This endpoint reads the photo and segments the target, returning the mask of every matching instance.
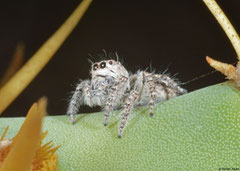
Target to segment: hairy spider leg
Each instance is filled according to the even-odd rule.
[[[126,104],[125,102],[123,116],[119,130],[118,137],[120,138],[122,137],[122,133],[126,123],[128,116],[129,115],[137,100],[142,89],[144,85],[144,77],[143,72],[140,72],[138,77],[137,78],[136,82],[134,86],[134,88],[130,93],[129,97],[126,100]]]
[[[156,86],[154,82],[153,75],[154,74],[150,73],[144,72],[144,76],[145,74],[146,81],[149,86],[150,94],[150,98],[148,106],[149,104],[149,113],[152,118],[154,109],[155,102],[156,90]]]
[[[68,107],[67,114],[70,115],[71,121],[73,125],[76,121],[74,116],[79,110],[80,106],[84,101],[88,106],[92,106],[91,93],[91,87],[90,82],[89,80],[85,80],[81,82],[77,85],[77,86],[75,91],[71,99]]]
[[[127,81],[128,83],[128,78],[124,76],[120,76],[117,80],[115,84],[109,88],[109,95],[106,102],[105,113],[104,122],[104,126],[107,126],[108,122],[108,120],[110,113],[113,109],[114,108],[114,104],[119,104],[119,102],[122,98],[123,97],[125,92],[128,87]]]

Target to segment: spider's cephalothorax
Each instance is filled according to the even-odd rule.
[[[104,123],[105,127],[108,123],[108,119],[110,114],[113,110],[123,106],[123,116],[119,130],[118,137],[122,137],[122,132],[125,125],[128,117],[133,107],[145,105],[149,105],[150,116],[153,116],[154,104],[186,93],[187,91],[180,87],[178,83],[168,76],[164,74],[159,74],[149,73],[145,71],[139,71],[135,74],[129,74],[123,65],[119,61],[111,60],[105,60],[100,62],[92,64],[91,71],[91,80],[86,80],[80,81],[75,90],[69,104],[67,114],[70,115],[72,123],[76,123],[75,122],[74,114],[78,113],[81,103],[90,106],[100,106],[104,107],[105,112]]]

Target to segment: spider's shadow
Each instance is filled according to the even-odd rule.
[[[139,107],[132,110],[132,112],[135,114],[131,116],[131,113],[130,115],[127,123],[126,124],[125,128],[124,129],[123,136],[125,136],[125,133],[127,137],[127,132],[124,132],[127,130],[132,128],[130,127],[132,127],[139,122],[140,118],[141,120],[143,116],[144,117],[148,110],[148,107],[146,106],[142,106],[144,107]],[[119,129],[122,117],[122,112],[117,112],[116,116],[115,117],[116,119],[115,120],[110,122],[108,126],[108,128],[112,128],[115,127],[114,131],[111,131],[112,136],[117,138],[118,129]],[[150,115],[146,116],[146,117],[150,117],[148,116]]]
[[[115,118],[113,120],[111,117],[110,115],[110,118],[108,125],[108,128],[117,127],[118,123],[121,121],[122,115],[122,111],[118,110],[113,111],[114,113],[115,114],[111,114],[113,115],[111,116]]]
[[[82,114],[77,114],[76,117],[76,123],[74,124],[76,124],[82,119],[86,117],[87,117],[88,114],[84,113],[80,113]]]

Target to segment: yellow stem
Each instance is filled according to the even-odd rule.
[[[16,73],[23,64],[24,54],[24,44],[22,43],[18,43],[14,54],[12,60],[9,65],[9,67],[8,67],[0,81],[0,88]]]
[[[239,59],[240,61],[240,40],[238,35],[236,31],[229,20],[228,19],[224,13],[216,2],[215,0],[203,0],[204,2],[212,13],[219,23],[228,37],[232,44],[236,52]]]
[[[15,99],[30,83],[49,61],[65,40],[77,24],[85,12],[92,1],[93,0],[83,0],[81,3],[71,15],[65,22],[44,44],[32,57],[6,84],[0,89],[0,115]]]

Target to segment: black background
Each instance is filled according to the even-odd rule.
[[[89,78],[89,72],[90,66],[88,60],[88,52],[95,56],[104,49],[108,52],[113,52],[117,51],[127,69],[133,72],[139,69],[145,69],[151,65],[159,71],[163,71],[168,67],[171,74],[179,73],[177,76],[183,83],[213,70],[205,61],[205,56],[208,55],[218,60],[229,63],[233,63],[237,62],[236,55],[228,39],[215,19],[205,5],[201,0],[140,1],[128,0],[115,1],[103,0],[95,0],[90,7],[78,25],[62,46],[57,52],[54,57],[48,64],[25,90],[2,115],[3,117],[14,116],[25,116],[32,103],[44,95],[48,97],[49,101],[48,108],[49,115],[61,115],[66,113],[67,101],[70,92],[74,90],[74,86],[80,78],[83,79]],[[18,0],[1,3],[0,10],[0,77],[4,73],[14,52],[17,42],[22,41],[25,45],[26,49],[25,54],[25,61],[27,61],[67,18],[80,2],[75,0],[53,0],[49,1],[45,0]],[[218,2],[236,29],[239,30],[240,18],[239,12],[240,6],[240,1],[234,0],[219,0]],[[190,91],[225,81],[224,76],[219,73],[215,73],[183,86]],[[82,108],[81,112],[89,112],[96,109]]]

